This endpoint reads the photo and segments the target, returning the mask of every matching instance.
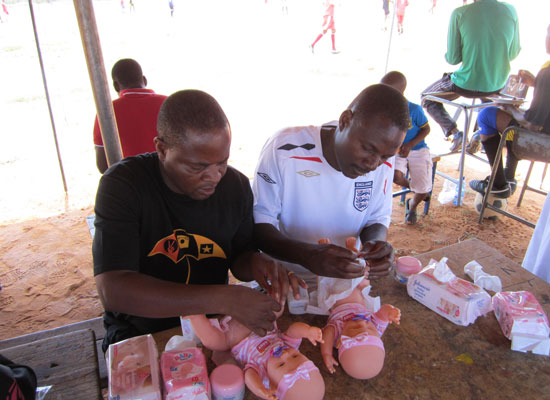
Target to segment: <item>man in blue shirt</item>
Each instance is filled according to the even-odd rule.
[[[406,204],[405,223],[411,225],[415,225],[417,218],[417,214],[416,210],[419,203],[423,201],[432,190],[432,161],[430,152],[428,147],[424,140],[430,131],[428,120],[420,106],[409,101],[409,109],[411,124],[403,142],[396,156],[393,182],[398,185],[411,189],[415,195],[411,198],[407,199]],[[382,78],[381,83],[391,86],[403,93],[404,93],[407,84],[406,77],[401,73],[397,71],[391,71]],[[405,177],[408,168],[410,179]]]

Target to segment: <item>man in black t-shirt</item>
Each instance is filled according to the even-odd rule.
[[[94,273],[99,296],[105,309],[104,319],[106,332],[103,348],[105,352],[109,344],[131,337],[170,328],[179,325],[178,315],[207,314],[229,314],[260,335],[272,329],[276,311],[281,310],[277,299],[285,299],[289,286],[287,272],[270,258],[256,251],[253,241],[252,193],[248,179],[241,173],[227,165],[231,140],[231,130],[224,112],[213,97],[196,89],[176,92],[166,100],[160,110],[157,128],[159,135],[155,140],[157,152],[128,158],[109,168],[100,181],[95,204],[95,235],[93,245]],[[245,287],[227,284],[229,268],[237,279],[245,281],[255,280],[270,293],[271,297]]]

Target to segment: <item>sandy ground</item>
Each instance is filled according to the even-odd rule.
[[[389,32],[382,31],[383,15],[379,1],[341,0],[337,16],[337,44],[342,53],[331,55],[329,37],[322,38],[312,55],[308,48],[320,29],[322,6],[315,0],[287,0],[289,15],[282,15],[279,1],[246,0],[231,2],[215,0],[176,1],[176,16],[170,18],[167,2],[135,0],[136,13],[122,12],[119,1],[107,0],[93,2],[107,70],[118,58],[131,57],[141,62],[152,89],[167,94],[183,88],[200,88],[216,96],[230,119],[234,136],[230,163],[252,177],[258,153],[268,136],[282,127],[299,124],[319,124],[335,118],[361,88],[378,81],[386,69],[399,69],[409,77],[407,97],[418,103],[419,93],[444,71],[454,70],[444,62],[447,23],[452,8],[462,4],[460,0],[439,1],[434,15],[427,13],[431,1],[415,0],[407,10],[404,35],[393,35],[391,54],[387,55]],[[72,1],[35,4],[35,14],[68,192],[64,194],[27,3],[11,4],[9,21],[0,25],[0,124],[3,142],[0,152],[0,284],[0,339],[100,316],[102,309],[96,294],[92,275],[91,236],[84,218],[93,213],[94,196],[100,176],[95,167],[91,131],[95,110]],[[463,208],[436,202],[444,180],[437,176],[430,212],[413,227],[404,225],[404,208],[396,197],[389,237],[399,255],[418,254],[476,236],[520,264],[533,230],[506,217],[478,225],[471,191],[467,191]],[[545,60],[544,39],[550,6],[546,0],[508,1],[516,6],[520,19],[523,50],[512,66],[513,71],[523,67],[535,73]],[[528,191],[520,209],[515,208],[518,192],[509,201],[509,209],[536,222],[544,197]],[[466,180],[482,178],[489,173],[488,165],[471,158],[467,159]],[[427,142],[434,153],[443,153],[448,146],[435,123]],[[456,176],[457,155],[442,159],[437,169]],[[541,181],[542,165],[536,166],[531,183],[537,187]],[[521,161],[518,176],[521,185],[528,164]],[[550,179],[544,179],[543,188],[550,188]]]

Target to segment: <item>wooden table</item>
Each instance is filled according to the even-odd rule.
[[[465,327],[456,325],[435,313],[408,296],[405,286],[390,277],[374,282],[371,295],[381,297],[382,303],[389,303],[401,308],[402,317],[400,326],[389,325],[383,337],[386,350],[385,366],[379,376],[369,381],[361,381],[350,378],[339,367],[334,375],[329,374],[323,364],[319,349],[305,340],[299,349],[320,368],[326,384],[326,399],[461,399],[550,399],[550,357],[512,351],[510,341],[503,335],[493,312],[478,318],[475,323]],[[501,276],[504,291],[529,290],[535,295],[547,314],[550,315],[550,285],[535,276],[481,241],[473,239],[417,256],[425,266],[431,257],[438,260],[444,256],[449,257],[448,264],[457,276],[468,279],[463,272],[463,266],[474,258],[483,266],[485,272]],[[285,330],[292,321],[302,321],[322,328],[327,317],[311,315],[292,316],[286,312],[278,321],[280,328]],[[175,329],[155,335],[158,343],[162,348],[169,337],[179,332]],[[254,395],[248,390],[245,399],[256,399]]]
[[[38,381],[38,386],[44,386],[53,385],[45,399],[57,399],[61,400],[70,399],[101,399],[95,338],[94,332],[90,329],[85,329],[48,337],[10,347],[6,347],[1,350],[2,355],[15,362],[30,366],[35,371]]]

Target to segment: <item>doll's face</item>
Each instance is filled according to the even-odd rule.
[[[270,380],[276,385],[278,385],[284,375],[294,372],[301,364],[309,360],[309,359],[297,350],[293,348],[285,348],[279,357],[272,356],[267,363],[267,370]]]
[[[363,319],[359,319],[355,320],[350,320],[345,323],[341,334],[350,337],[354,337],[358,335],[366,332],[370,335],[378,337],[380,336],[375,326],[371,321],[367,321]]]

